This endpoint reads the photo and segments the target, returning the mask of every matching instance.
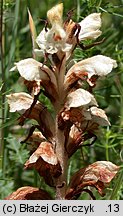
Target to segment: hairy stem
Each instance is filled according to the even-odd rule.
[[[65,96],[64,87],[63,85],[64,81],[64,77],[66,69],[65,64],[66,66],[66,58],[64,55],[61,61],[61,64],[58,71],[59,75],[57,80],[59,95],[57,102],[56,109],[56,118],[55,122],[56,128],[56,154],[60,163],[62,169],[62,173],[58,179],[56,181],[56,199],[65,199],[66,188],[67,184],[67,173],[68,159],[68,155],[65,148],[65,139],[64,130],[59,129],[58,126],[58,115],[60,111],[63,107]]]
[[[60,162],[60,164],[62,168],[62,172],[61,176],[57,179],[56,184],[56,199],[65,199],[66,188],[67,184],[67,172],[68,160],[68,156],[64,146],[65,139],[63,131],[59,130],[56,124],[56,144],[57,142],[56,149],[56,153],[58,158]]]

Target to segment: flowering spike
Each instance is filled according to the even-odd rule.
[[[18,120],[20,125],[23,125],[26,119],[36,121],[36,124],[30,126],[29,132],[23,143],[25,142],[30,145],[30,157],[25,164],[25,168],[35,168],[38,173],[42,176],[47,184],[56,190],[55,199],[77,199],[83,191],[88,192],[93,199],[95,197],[90,189],[84,189],[89,186],[95,187],[102,196],[103,190],[106,186],[115,176],[119,168],[109,161],[98,161],[81,169],[72,176],[69,186],[67,178],[68,160],[80,147],[93,145],[100,130],[100,126],[109,126],[110,124],[105,112],[99,108],[92,91],[96,84],[98,77],[105,76],[111,72],[117,65],[116,61],[106,56],[98,55],[76,62],[72,58],[73,52],[78,45],[82,47],[81,41],[88,39],[95,39],[100,36],[101,32],[100,30],[102,22],[100,13],[94,13],[89,15],[78,24],[69,17],[64,23],[63,18],[63,2],[53,7],[47,12],[47,16],[49,27],[44,26],[40,33],[36,39],[36,32],[34,22],[29,11],[29,22],[35,56],[17,62],[11,71],[18,70],[21,77],[22,82],[26,87],[30,94],[22,92],[11,94],[7,96],[10,112],[19,112],[21,115]],[[40,199],[50,199],[50,196],[45,191],[28,187],[19,189],[14,193],[6,198],[9,199],[35,199],[34,193]],[[37,56],[41,56],[44,58],[43,62],[33,59]],[[96,42],[93,44],[89,44],[86,48],[98,44],[101,42]],[[46,105],[43,95],[49,99],[46,103]],[[48,111],[50,99],[52,106]],[[83,143],[89,140],[89,145]]]

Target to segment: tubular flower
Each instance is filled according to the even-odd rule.
[[[72,66],[67,73],[65,77],[65,81],[64,84],[66,88],[75,82],[79,79],[83,79],[84,76],[88,77],[87,78],[88,83],[91,85],[93,85],[93,83],[91,79],[93,76],[102,77],[100,76],[105,76],[112,71],[112,69],[117,67],[117,62],[109,57],[101,55],[97,55],[90,58],[88,58],[77,63]]]
[[[64,29],[63,28],[63,22],[62,18],[63,12],[63,3],[59,4],[54,7],[47,12],[47,16],[48,20],[51,25],[51,29],[46,29],[44,28],[39,35],[36,40],[37,43],[40,48],[41,53],[47,53],[52,54],[56,53],[60,50],[64,52],[68,51],[71,47],[71,45],[67,43],[66,42],[66,33]]]
[[[71,20],[63,23],[63,18],[62,20],[63,12],[63,5],[62,3],[57,5],[51,9],[47,12],[47,16],[48,20],[51,25],[51,29],[47,28],[44,28],[40,33],[36,40],[37,43],[40,49],[35,49],[35,53],[37,53],[37,55],[44,55],[45,53],[52,54],[56,53],[59,51],[67,52],[66,53],[69,58],[70,53],[68,52],[72,52],[78,40],[95,39],[101,35],[101,31],[99,30],[101,26],[101,22],[100,13],[95,13],[91,14],[79,23],[78,24]],[[79,26],[80,31],[76,30]]]
[[[79,38],[80,42],[82,40],[91,39],[95,39],[100,36],[102,32],[99,30],[101,26],[101,16],[100,18],[101,14],[99,13],[93,13],[91,14],[81,21],[79,24],[81,27],[81,29],[79,34]]]

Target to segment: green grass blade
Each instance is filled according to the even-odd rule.
[[[10,52],[9,61],[10,65],[14,60],[15,54],[16,43],[15,43],[17,36],[18,25],[19,15],[20,1],[21,0],[16,0],[15,8],[15,12],[14,17],[15,18],[14,21],[12,31],[13,32],[12,37],[13,38],[12,41],[10,50],[9,54]]]
[[[120,190],[123,180],[123,170],[121,170],[117,179],[114,187],[112,193],[110,197],[110,200],[115,200],[118,194],[118,193]]]

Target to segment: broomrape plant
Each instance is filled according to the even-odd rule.
[[[105,76],[113,70],[117,65],[116,61],[106,56],[98,55],[82,60],[76,63],[73,60],[73,51],[79,46],[85,49],[100,43],[101,42],[94,43],[86,47],[82,44],[83,40],[89,39],[93,40],[97,38],[101,35],[100,26],[101,28],[101,13],[94,13],[89,15],[79,23],[75,22],[69,17],[63,22],[63,4],[61,3],[51,8],[47,13],[47,24],[36,38],[36,32],[33,20],[29,11],[29,21],[32,38],[33,50],[33,58],[28,58],[17,62],[11,71],[18,70],[29,93],[21,92],[7,95],[8,102],[10,107],[10,112],[18,112],[21,114],[18,120],[20,125],[23,125],[26,119],[32,119],[36,120],[37,124],[31,127],[28,135],[23,142],[31,143],[31,156],[25,164],[25,169],[31,168],[35,168],[40,175],[43,176],[46,183],[55,189],[57,195],[53,198],[44,190],[27,186],[20,188],[5,199],[77,199],[83,191],[89,193],[94,200],[95,198],[90,188],[93,187],[97,189],[100,195],[104,196],[104,189],[116,175],[119,167],[108,161],[98,161],[78,170],[72,177],[68,185],[67,174],[70,157],[80,148],[84,145],[83,143],[91,138],[95,139],[100,126],[109,126],[110,123],[104,111],[98,107],[98,104],[92,93],[92,89],[96,86],[97,79],[102,76]],[[53,117],[44,104],[40,102],[39,97],[43,93],[52,103],[54,109],[54,113]],[[37,60],[42,57],[45,59],[42,63]],[[84,90],[85,82],[87,87]]]

